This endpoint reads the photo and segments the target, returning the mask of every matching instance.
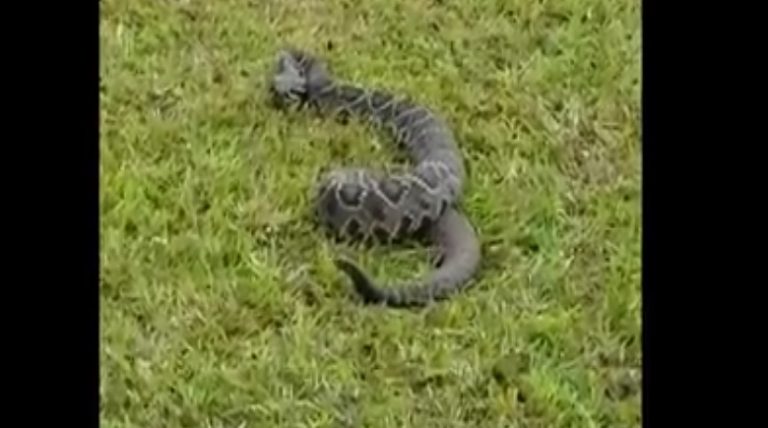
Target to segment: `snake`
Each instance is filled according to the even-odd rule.
[[[444,300],[469,287],[481,262],[481,245],[475,228],[460,207],[467,171],[455,138],[445,119],[429,108],[407,97],[397,96],[388,90],[371,88],[341,80],[334,76],[326,60],[310,52],[292,47],[278,49],[275,66],[268,81],[270,99],[277,108],[308,108],[328,117],[334,117],[347,124],[351,117],[389,132],[399,147],[405,149],[412,165],[399,171],[386,171],[369,168],[341,167],[327,172],[317,180],[314,197],[314,219],[336,238],[391,243],[410,238],[429,240],[433,246],[435,267],[426,276],[397,285],[383,286],[351,260],[341,257],[334,259],[335,266],[351,280],[355,290],[365,303],[397,307],[425,306],[439,300]]]

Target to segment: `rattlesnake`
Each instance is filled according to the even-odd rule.
[[[353,84],[336,82],[324,61],[308,52],[292,48],[279,50],[275,72],[270,75],[270,91],[273,103],[280,108],[309,106],[319,113],[344,118],[355,117],[391,131],[399,145],[404,146],[415,165],[408,173],[389,173],[359,168],[342,168],[330,172],[318,183],[315,204],[315,218],[340,239],[384,240],[389,242],[411,237],[427,237],[435,244],[439,255],[438,266],[429,277],[401,287],[379,287],[358,267],[348,260],[336,259],[336,266],[350,277],[358,294],[368,303],[381,303],[391,306],[421,306],[435,300],[443,299],[467,286],[478,268],[481,256],[480,244],[473,226],[457,206],[462,193],[466,172],[453,135],[443,119],[429,109],[407,99],[398,99],[388,92],[363,88]]]

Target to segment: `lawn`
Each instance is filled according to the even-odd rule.
[[[103,427],[639,427],[641,386],[640,129],[640,5],[632,0],[259,0],[106,0],[101,2],[101,418]],[[265,81],[278,48],[289,43],[325,57],[339,78],[409,96],[439,111],[452,125],[470,170],[463,206],[481,236],[484,254],[482,269],[470,289],[450,300],[421,310],[394,310],[362,305],[332,261],[336,254],[348,255],[379,279],[409,279],[429,270],[427,247],[362,247],[329,241],[310,221],[312,183],[324,169],[346,165],[384,167],[401,159],[390,140],[362,125],[325,121],[304,112],[278,112],[265,103]]]

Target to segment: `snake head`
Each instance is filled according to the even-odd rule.
[[[278,52],[275,71],[271,78],[270,85],[270,90],[277,105],[282,106],[295,105],[303,103],[307,97],[307,80],[304,67],[296,56],[289,50],[285,49]]]

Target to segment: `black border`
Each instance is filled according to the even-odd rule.
[[[674,123],[670,100],[676,100],[669,90],[672,86],[664,67],[673,56],[669,48],[665,49],[663,33],[659,28],[662,24],[664,10],[650,1],[643,1],[642,12],[642,146],[642,288],[643,305],[642,316],[643,370],[642,394],[643,426],[649,427],[675,425],[667,418],[677,413],[671,403],[674,398],[672,392],[661,383],[666,383],[664,371],[669,373],[668,360],[660,356],[665,348],[663,336],[664,332],[672,330],[662,319],[670,314],[669,293],[675,288],[670,276],[672,249],[664,245],[664,236],[675,236],[662,233],[664,218],[663,200],[674,201],[671,189],[672,164],[664,154],[674,149]],[[680,350],[666,348],[675,353]]]
[[[19,131],[14,133],[7,130],[4,137],[6,180],[7,196],[15,196],[14,200],[5,199],[3,206],[11,216],[12,243],[6,246],[11,254],[10,262],[5,265],[18,275],[6,273],[3,286],[17,296],[4,298],[7,307],[17,310],[18,319],[5,325],[16,343],[5,345],[4,351],[15,356],[6,368],[14,378],[6,390],[14,397],[6,403],[7,409],[22,416],[22,425],[74,425],[82,427],[99,427],[99,48],[99,1],[31,4],[24,14],[5,12],[8,22],[20,24],[5,34],[13,55],[6,53],[3,69],[12,74],[4,79],[13,101],[7,102],[6,123]]]
[[[739,71],[734,65],[740,42],[725,42],[728,35],[737,34],[727,25],[747,26],[742,19],[728,21],[731,6],[717,8],[718,13],[707,17],[705,5],[643,0],[642,5],[643,50],[642,100],[643,288],[642,334],[643,346],[643,427],[701,426],[703,422],[720,426],[738,426],[744,411],[728,408],[729,400],[749,400],[747,390],[717,382],[733,382],[739,364],[726,354],[738,352],[739,345],[731,345],[738,335],[737,329],[724,332],[723,325],[733,319],[728,312],[728,302],[736,292],[730,288],[737,280],[726,264],[735,247],[718,242],[726,237],[718,231],[724,226],[738,228],[740,220],[731,221],[725,213],[734,209],[727,201],[736,197],[740,184],[726,185],[724,180],[738,175],[727,170],[744,164],[733,162],[735,133],[725,129],[727,117],[740,107],[732,100],[721,100],[725,88],[744,78],[730,75]]]

